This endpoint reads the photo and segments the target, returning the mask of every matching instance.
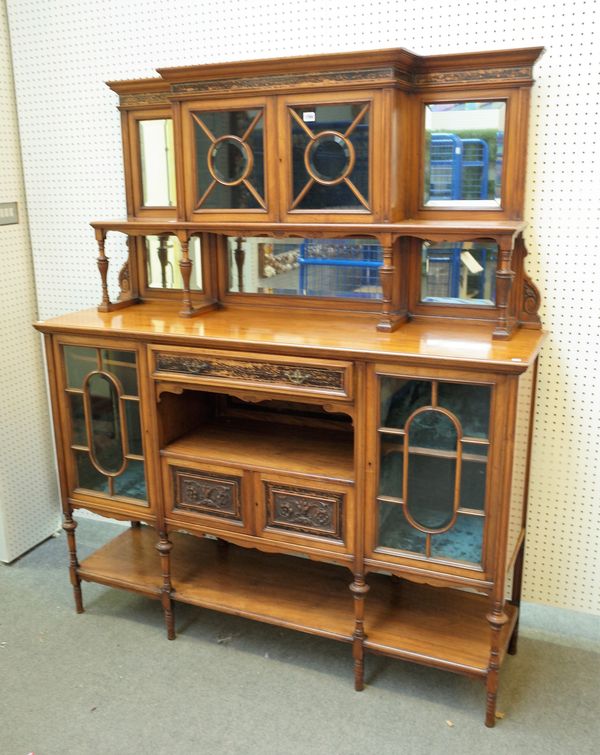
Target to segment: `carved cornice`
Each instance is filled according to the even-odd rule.
[[[492,81],[500,81],[504,82],[517,80],[530,81],[532,77],[532,66],[520,66],[519,67],[497,68],[486,68],[452,71],[433,71],[416,73],[413,78],[414,85],[418,87],[454,84],[461,85],[472,83],[486,83]]]
[[[171,92],[167,91],[168,92],[144,92],[132,94],[125,94],[120,96],[119,102],[121,107],[132,107],[161,104],[162,105],[169,104],[172,96]]]
[[[178,94],[191,93],[203,93],[245,90],[279,89],[284,88],[308,86],[325,86],[351,83],[362,84],[371,84],[379,81],[391,83],[399,78],[400,74],[391,67],[366,70],[344,71],[335,71],[319,73],[284,74],[263,75],[252,77],[208,80],[195,82],[176,83],[172,85],[173,92]],[[408,75],[405,82],[409,83]]]

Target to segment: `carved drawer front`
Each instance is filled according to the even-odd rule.
[[[209,351],[183,348],[176,350],[150,346],[153,357],[153,376],[157,379],[181,382],[203,383],[207,385],[225,385],[251,389],[256,388],[266,392],[324,396],[333,399],[352,399],[352,364],[348,362],[263,355],[240,355],[233,352]]]
[[[262,485],[264,498],[263,523],[263,535],[294,541],[302,541],[318,539],[328,541],[327,545],[337,550],[346,550],[346,532],[349,514],[348,508],[349,496],[348,491],[331,489],[318,486],[306,486],[303,480],[286,482],[262,478]]]
[[[242,497],[241,492],[242,478],[238,476],[208,472],[174,466],[170,466],[170,470],[173,498],[173,512],[181,512],[242,522]]]

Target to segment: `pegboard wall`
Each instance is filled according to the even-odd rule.
[[[4,4],[0,3],[0,128],[1,159],[0,202],[18,201],[19,224],[0,226],[0,250],[2,261],[2,274],[0,278],[0,301],[2,305],[2,325],[0,329],[0,351],[2,358],[0,373],[0,433],[0,561],[9,562],[51,534],[60,524],[52,444],[40,341],[30,324],[36,319],[36,304],[19,143],[7,21]]]
[[[595,364],[600,356],[598,337],[600,260],[596,251],[600,209],[597,155],[600,81],[600,6],[592,0],[489,0],[485,4],[477,0],[384,0],[367,3],[354,0],[239,0],[168,2],[157,0],[7,0],[40,316],[44,317],[97,304],[100,292],[94,262],[96,251],[88,220],[123,216],[125,211],[120,133],[116,97],[102,83],[107,80],[152,76],[156,67],[255,58],[401,46],[423,54],[445,53],[542,45],[548,50],[535,68],[526,197],[528,269],[544,295],[543,322],[551,334],[541,357],[530,495],[528,542],[524,589],[525,599],[600,613],[599,402],[594,403]]]

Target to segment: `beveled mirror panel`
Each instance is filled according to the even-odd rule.
[[[172,119],[138,120],[138,128],[142,191],[142,206],[147,207],[174,207],[176,203],[176,194],[174,156],[173,127]]]
[[[376,300],[382,297],[379,276],[379,269],[382,263],[382,248],[377,242],[358,239],[303,239],[299,238],[279,239],[252,237],[239,238],[228,237],[229,292],[294,296]]]
[[[148,236],[144,237],[146,265],[147,284],[148,288],[167,290],[182,290],[183,284],[179,264],[182,257],[181,245],[177,237],[165,234],[160,236]],[[196,291],[203,291],[201,247],[201,239],[197,236],[192,236],[189,242],[189,256],[192,262],[192,269],[190,283],[190,289]]]
[[[494,306],[496,302],[496,274],[498,259],[498,245],[494,242],[484,242],[423,242],[421,254],[421,302],[429,304],[449,304],[483,306]]]
[[[121,429],[120,403],[118,391],[114,383],[106,374],[94,373],[88,379],[86,389],[86,397],[89,403],[89,417],[90,451],[98,469],[105,474],[117,474],[123,465],[124,457]]]
[[[264,108],[249,109],[207,111],[191,111],[194,131],[195,153],[196,195],[194,201],[194,210],[214,209],[266,209],[264,149]]]
[[[291,210],[370,210],[369,183],[369,139],[370,103],[341,103],[288,106],[292,149],[292,199]]]
[[[425,139],[423,199],[425,207],[453,207],[469,209],[499,209],[501,201],[506,105],[504,101],[464,101],[460,102],[429,103],[425,105]]]

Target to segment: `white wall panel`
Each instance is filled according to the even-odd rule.
[[[600,510],[598,476],[599,403],[594,404],[594,368],[599,355],[598,261],[596,250],[600,202],[597,155],[600,78],[600,8],[593,0],[553,2],[536,0],[468,0],[344,1],[222,0],[218,2],[166,2],[162,0],[8,0],[23,152],[40,312],[43,317],[96,304],[101,294],[95,270],[95,249],[89,219],[124,215],[125,205],[116,96],[102,85],[105,80],[150,76],[156,67],[250,58],[401,46],[426,54],[545,45],[548,51],[535,68],[526,208],[528,221],[529,269],[544,293],[543,320],[551,335],[541,359],[529,516],[529,541],[525,572],[525,598],[600,613]]]
[[[0,226],[0,356],[0,561],[10,562],[54,532],[59,525],[59,505],[48,416],[48,410],[40,341],[31,324],[37,319],[33,272],[19,143],[6,9],[3,0],[0,4],[0,202],[18,202],[19,224]]]

